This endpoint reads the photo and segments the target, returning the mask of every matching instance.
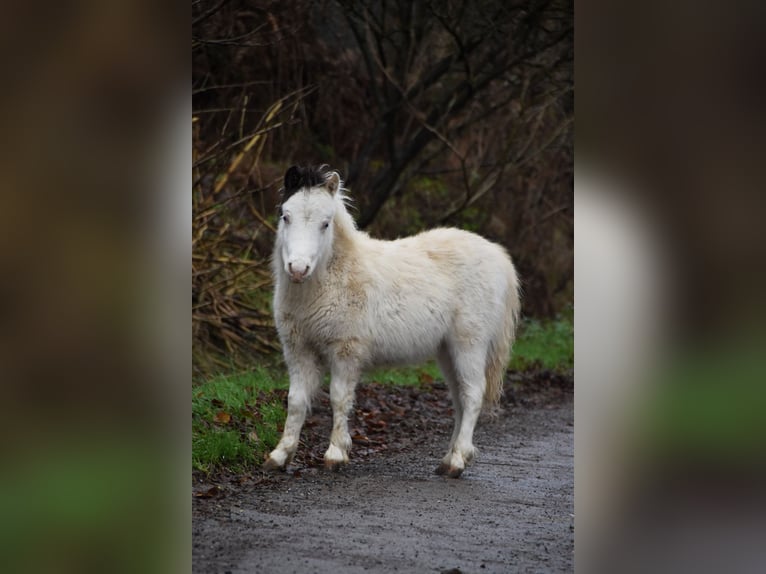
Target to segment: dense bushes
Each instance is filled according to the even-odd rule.
[[[203,0],[193,3],[194,177],[194,269],[193,288],[195,364],[221,350],[230,361],[247,352],[270,353],[274,344],[269,315],[268,259],[271,247],[273,216],[281,174],[290,163],[327,163],[341,171],[354,199],[359,223],[377,236],[394,237],[437,225],[455,225],[475,230],[507,246],[524,278],[524,313],[540,317],[552,316],[572,300],[573,288],[573,69],[573,18],[571,1],[531,2],[515,7],[504,1],[396,1],[392,2]]]

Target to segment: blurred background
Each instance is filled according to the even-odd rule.
[[[281,3],[196,0],[176,13],[167,2],[126,1],[10,4],[3,19],[0,168],[0,380],[1,384],[0,553],[5,572],[189,571],[190,378],[219,367],[222,354],[270,354],[267,261],[280,178],[290,163],[328,163],[344,175],[363,227],[386,238],[442,223],[474,229],[509,246],[525,280],[525,314],[555,316],[572,300],[572,55],[571,8],[554,2],[440,3],[385,4]],[[577,265],[576,506],[576,564],[579,571],[761,572],[764,561],[766,430],[764,380],[764,175],[766,115],[762,67],[764,11],[760,3],[589,2],[576,3],[578,99],[575,260]],[[188,314],[189,250],[192,258],[192,322]]]
[[[578,123],[575,197],[577,229],[575,246],[577,316],[575,417],[576,567],[583,572],[759,572],[766,563],[766,552],[757,534],[766,527],[766,387],[764,311],[766,241],[762,221],[765,204],[763,167],[766,114],[762,66],[756,63],[763,51],[764,6],[756,3],[623,3],[588,1],[577,5]]]
[[[0,62],[5,86],[0,96],[0,391],[0,569],[4,572],[158,572],[189,571],[188,464],[190,449],[188,378],[190,369],[188,292],[190,245],[191,142],[188,47],[190,17],[186,6],[140,0],[5,3],[0,28]]]
[[[226,2],[194,2],[192,33],[193,152],[193,284],[192,309],[195,376],[252,364],[278,352],[271,316],[271,282],[269,265],[283,174],[291,164],[327,164],[339,171],[352,199],[358,226],[377,237],[394,238],[445,224],[475,231],[507,247],[523,279],[525,316],[548,320],[571,310],[573,301],[573,143],[574,99],[572,2],[433,2],[429,0],[371,2],[234,0]]]

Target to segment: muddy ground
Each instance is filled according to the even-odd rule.
[[[320,396],[305,428],[298,456],[285,473],[264,474],[257,470],[245,475],[193,476],[193,571],[200,573],[252,573],[450,572],[454,573],[565,572],[573,571],[574,533],[573,419],[572,378],[546,373],[510,376],[503,401],[494,418],[485,417],[477,428],[474,442],[480,450],[478,460],[457,480],[436,476],[433,472],[447,448],[450,432],[451,405],[444,384],[428,381],[419,389],[373,384],[360,387],[350,429],[355,442],[350,465],[336,474],[321,468],[321,456],[328,444],[331,415],[327,394]]]

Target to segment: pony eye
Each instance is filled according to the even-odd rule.
[[[323,231],[327,229],[328,229],[329,225],[329,221],[323,223],[321,228]]]
[[[287,214],[283,214],[282,216],[282,220],[286,223],[284,224],[289,224],[290,222],[290,216]]]

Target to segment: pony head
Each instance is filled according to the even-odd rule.
[[[293,283],[301,283],[310,277],[317,267],[324,263],[331,252],[333,237],[333,220],[338,205],[337,196],[341,188],[340,178],[337,172],[327,172],[325,166],[318,168],[292,166],[287,170],[284,180],[283,201],[280,208],[280,217],[277,232],[277,242],[285,272]]]

